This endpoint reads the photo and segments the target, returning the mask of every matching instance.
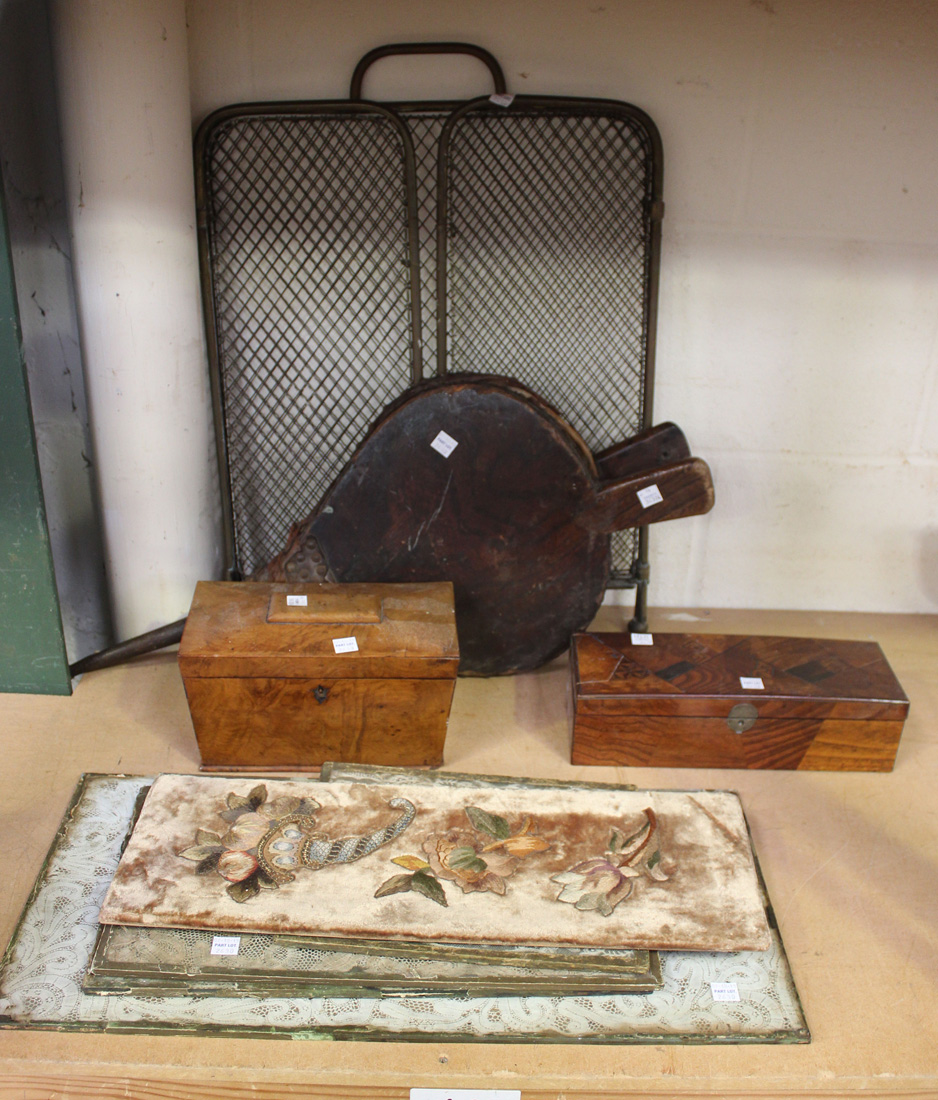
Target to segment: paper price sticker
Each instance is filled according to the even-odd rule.
[[[452,1089],[430,1088],[410,1088],[409,1100],[521,1100],[521,1091],[514,1089]]]
[[[739,680],[741,687],[745,690],[764,690],[764,683],[761,677],[740,677]]]
[[[663,501],[663,496],[655,483],[643,489],[637,491],[637,495],[644,509]]]
[[[286,602],[287,606],[308,606],[308,599],[306,595],[286,595]]]
[[[240,936],[221,936],[217,935],[213,937],[210,950],[210,954],[214,956],[235,956],[239,954]]]
[[[509,107],[513,101],[515,97],[513,94],[503,93],[494,94],[489,97],[489,101],[495,105],[503,107]]]
[[[454,439],[445,432],[441,430],[430,444],[432,448],[445,457],[449,457],[458,445],[458,441]]]
[[[355,637],[341,638],[333,639],[334,650],[336,654],[352,652],[358,652],[358,647],[357,642]]]
[[[740,1002],[740,996],[736,982],[710,982],[712,996],[714,1001],[729,1002]]]
[[[653,645],[653,635],[649,633],[632,633],[630,636],[632,645],[645,645],[649,646]]]

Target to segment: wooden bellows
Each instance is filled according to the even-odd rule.
[[[461,374],[416,385],[384,411],[311,515],[293,528],[283,551],[252,578],[268,581],[403,582],[450,580],[454,584],[461,673],[493,675],[535,668],[565,649],[573,632],[587,627],[601,602],[610,574],[610,532],[709,511],[713,504],[713,487],[707,463],[691,456],[681,431],[666,424],[593,456],[577,432],[542,399],[513,379]]]

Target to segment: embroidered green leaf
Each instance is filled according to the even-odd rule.
[[[466,870],[481,873],[487,869],[488,865],[484,860],[479,857],[474,849],[468,846],[461,846],[452,850],[446,860],[447,866],[454,870]]]
[[[307,815],[315,813],[320,807],[320,803],[311,798],[304,797],[297,808],[296,813]]]
[[[429,868],[430,864],[421,857],[413,855],[403,855],[392,859],[391,862],[410,871],[425,870]]]
[[[508,822],[502,817],[474,806],[466,807],[466,813],[471,823],[476,830],[483,832],[497,839],[502,840],[506,839],[510,836],[511,832]]]
[[[660,850],[656,850],[646,863],[646,867],[649,875],[652,879],[659,882],[663,882],[668,880],[670,876],[662,867],[660,861]]]
[[[614,907],[610,902],[608,896],[603,894],[599,896],[599,901],[597,907],[602,916],[607,917],[611,915]]]
[[[260,889],[278,889],[278,884],[259,866],[256,872],[255,872]]]
[[[449,907],[442,886],[435,878],[422,871],[418,871],[411,877],[411,889],[444,907]]]
[[[202,860],[196,867],[196,874],[201,875],[206,874],[217,869],[221,849]]]
[[[227,892],[232,899],[239,903],[243,903],[255,896],[259,893],[260,887],[256,875],[253,875],[248,878],[240,882],[228,884]]]
[[[607,850],[613,853],[618,853],[621,849],[623,841],[623,835],[617,830],[613,830],[607,846]]]
[[[375,899],[399,893],[411,891],[412,887],[412,880],[414,876],[405,874],[401,874],[392,877],[382,884],[374,894]]]
[[[250,799],[243,796],[238,795],[234,792],[230,792],[227,797],[226,801],[227,807],[231,810],[239,810],[251,808]]]
[[[181,858],[198,862],[215,855],[216,856],[224,850],[222,845],[217,842],[213,844],[198,844],[187,849],[179,853]]]
[[[619,849],[620,851],[631,846],[645,836],[651,826],[650,821],[646,820],[636,831],[622,842]]]
[[[656,830],[657,820],[653,810],[646,808],[644,812],[646,817],[645,823],[626,839],[618,854],[621,858],[619,863],[620,869],[627,864],[633,864],[637,861],[644,851],[650,849],[653,838]]]
[[[259,784],[252,789],[248,795],[248,801],[254,809],[266,801],[268,792],[265,784]]]
[[[198,829],[196,835],[197,844],[204,845],[221,845],[221,837],[215,833],[204,829]]]

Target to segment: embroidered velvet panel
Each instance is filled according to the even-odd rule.
[[[401,786],[165,775],[155,781],[103,905],[101,923],[434,942],[555,945],[713,951],[764,950],[771,941],[747,828],[737,794],[730,792],[519,790]]]

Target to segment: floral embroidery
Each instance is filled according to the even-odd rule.
[[[645,820],[637,830],[627,837],[614,828],[603,856],[590,858],[578,863],[568,870],[551,877],[551,881],[563,886],[557,900],[573,904],[577,910],[597,910],[605,917],[610,916],[616,906],[631,895],[635,880],[643,875],[657,881],[665,881],[670,877],[662,870],[660,850],[657,842],[658,828],[657,817],[652,809],[645,808]]]
[[[266,786],[258,784],[245,797],[231,792],[218,816],[230,826],[224,833],[198,829],[195,844],[179,853],[180,857],[197,863],[196,874],[217,873],[229,882],[226,891],[234,901],[242,903],[257,895],[262,889],[275,889],[295,879],[295,871],[302,869],[317,870],[329,864],[351,862],[366,856],[404,831],[411,824],[416,812],[414,805],[405,798],[392,798],[388,804],[403,811],[396,821],[365,836],[352,836],[333,840],[316,829],[315,813],[321,806],[315,799],[281,796],[268,802]]]
[[[394,858],[392,862],[413,873],[393,876],[374,893],[376,898],[404,892],[416,892],[443,906],[449,906],[442,882],[453,882],[465,893],[486,891],[504,895],[507,889],[506,880],[515,873],[523,859],[532,853],[547,851],[550,846],[547,840],[534,832],[532,818],[525,818],[519,829],[513,833],[507,819],[470,805],[465,811],[472,829],[453,829],[443,833],[432,833],[426,836],[422,845],[423,856],[407,855]]]

